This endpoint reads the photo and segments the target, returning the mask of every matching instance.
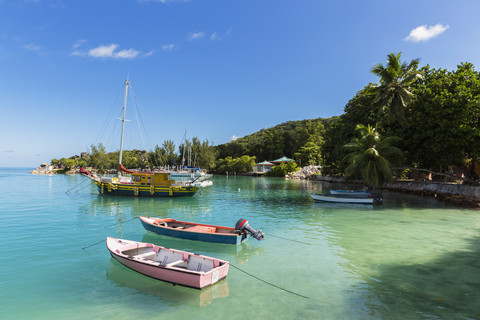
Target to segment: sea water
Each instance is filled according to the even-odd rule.
[[[95,187],[87,178],[77,175],[31,175],[28,168],[0,168],[0,293],[1,319],[301,319],[480,319],[480,211],[450,206],[432,198],[389,192],[383,192],[383,206],[314,203],[309,194],[327,192],[331,188],[347,187],[312,181],[292,181],[276,178],[213,176],[213,186],[202,188],[195,197],[175,198],[141,198],[100,195]],[[147,242],[215,257],[230,261],[231,266],[226,279],[204,290],[191,289],[158,281],[132,271],[111,258],[104,242],[107,236]],[[146,232],[139,221],[138,216],[166,217],[181,220],[233,227],[239,218],[247,219],[252,227],[265,231],[265,239],[260,241],[250,238],[239,246],[174,239]]]

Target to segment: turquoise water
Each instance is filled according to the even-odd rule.
[[[308,192],[319,192],[341,186],[305,181],[286,181],[282,179],[214,176],[213,186],[202,189],[195,197],[168,199],[150,199],[101,196],[90,182],[80,176],[39,176],[28,174],[32,169],[0,168],[0,255],[0,300],[3,319],[253,319],[480,319],[480,211],[448,206],[432,198],[384,192],[384,205],[378,208],[362,205],[323,205],[312,202]],[[143,241],[217,257],[232,262],[227,280],[202,291],[175,286],[140,275],[124,267],[110,257],[104,242],[107,236]],[[146,232],[136,217],[142,215],[157,216],[233,227],[240,217],[249,220],[252,227],[264,230],[267,238],[261,242],[251,238],[239,246],[203,243],[157,236]]]

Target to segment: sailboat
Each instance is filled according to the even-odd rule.
[[[131,196],[164,197],[192,196],[200,189],[192,183],[194,181],[177,181],[167,172],[140,172],[128,170],[122,165],[122,160],[126,110],[128,89],[130,83],[127,79],[125,82],[125,90],[123,110],[121,138],[117,176],[104,176],[88,175],[94,182],[98,188],[100,194]]]

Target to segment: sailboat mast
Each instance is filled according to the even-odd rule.
[[[185,150],[187,142],[186,141],[186,134],[187,130],[185,130],[184,141],[183,151],[182,160],[182,165],[181,170],[185,169],[184,168],[185,158]]]
[[[123,146],[124,140],[124,134],[126,110],[127,98],[128,89],[129,81],[127,80],[125,80],[125,87],[124,102],[123,111],[122,124],[121,141],[119,157],[119,167],[122,163]]]

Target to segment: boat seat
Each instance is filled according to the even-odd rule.
[[[140,259],[153,259],[151,258],[155,257],[156,253],[152,251],[147,251],[149,252],[146,252],[142,254],[135,255],[134,257]]]
[[[162,265],[166,266],[179,261],[183,261],[183,253],[170,250],[169,249],[161,248],[156,255],[154,259],[154,261],[158,262]]]
[[[187,269],[195,271],[199,271],[207,272],[213,269],[214,268],[213,261],[213,260],[200,257],[196,255],[190,255],[188,259],[187,265]]]
[[[216,231],[216,227],[204,226],[197,225],[189,228],[188,227],[188,231],[198,232],[205,233],[215,233]]]

